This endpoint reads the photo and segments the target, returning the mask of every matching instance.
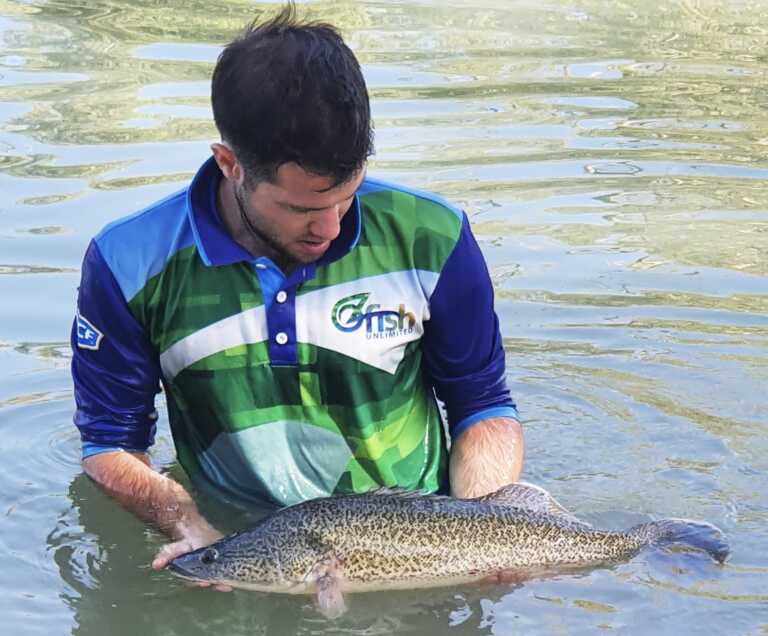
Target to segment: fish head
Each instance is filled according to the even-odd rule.
[[[271,545],[255,541],[248,541],[246,537],[235,537],[223,539],[213,544],[179,556],[172,560],[167,567],[173,574],[185,579],[200,582],[225,584],[236,587],[264,590],[272,590],[279,586],[284,577],[280,565],[280,560],[276,557]]]
[[[227,565],[228,561],[226,558],[222,559],[220,550],[213,544],[181,555],[172,560],[167,566],[170,571],[183,578],[196,581],[219,582],[229,574]]]

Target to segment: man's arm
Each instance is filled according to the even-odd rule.
[[[516,408],[509,394],[505,377],[505,357],[498,319],[494,310],[493,287],[481,252],[471,232],[467,217],[463,216],[459,238],[441,273],[430,300],[431,319],[426,322],[423,343],[425,367],[438,397],[445,405],[452,443],[449,468],[452,495],[460,497],[472,497],[484,495],[518,479],[522,468],[524,445]]]
[[[162,547],[153,560],[152,567],[157,570],[161,569],[176,556],[209,544],[221,538],[222,534],[214,528],[202,517],[189,493],[177,482],[156,472],[150,467],[148,456],[143,453],[117,452],[100,453],[86,458],[82,462],[84,471],[104,491],[120,503],[125,508],[145,521],[153,524],[175,541]]]
[[[522,469],[524,445],[521,425],[515,419],[503,417],[495,417],[477,422],[462,433],[453,442],[450,454],[450,474],[451,494],[456,497],[465,498],[479,497],[494,492],[503,486],[518,480]]]
[[[157,354],[147,339],[143,330],[129,310],[123,293],[96,239],[90,244],[84,259],[78,298],[78,314],[74,322],[71,341],[73,353],[72,371],[77,407],[75,422],[80,431],[83,444],[83,469],[103,490],[134,514],[155,525],[176,541],[162,548],[154,560],[153,567],[160,568],[177,555],[207,544],[222,536],[203,519],[190,496],[182,486],[152,469],[145,451],[153,443],[157,418],[153,400],[159,390],[160,372]]]

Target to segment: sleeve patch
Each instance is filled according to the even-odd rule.
[[[79,314],[77,316],[77,347],[95,351],[99,350],[100,345],[103,338],[104,334],[98,330],[95,326],[83,316]]]

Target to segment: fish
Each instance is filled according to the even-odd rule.
[[[450,586],[486,580],[510,580],[563,569],[597,566],[629,560],[647,546],[678,544],[708,554],[716,563],[724,563],[730,550],[723,532],[711,523],[681,519],[666,519],[642,523],[624,531],[599,530],[574,516],[539,486],[518,481],[481,498],[465,499],[393,489],[380,489],[367,493],[314,499],[280,509],[252,527],[171,560],[167,568],[174,574],[187,580],[267,592],[315,595],[318,608],[328,618],[337,618],[346,611],[345,593]]]

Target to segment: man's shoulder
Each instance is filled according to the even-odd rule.
[[[169,195],[132,214],[115,220],[103,228],[94,239],[104,261],[111,271],[127,300],[131,299],[144,285],[151,278],[162,271],[168,261],[178,252],[194,244],[194,238],[187,212],[187,188]]]
[[[367,176],[361,185],[358,194],[364,206],[368,206],[377,212],[389,212],[397,219],[405,223],[428,226],[434,228],[442,225],[448,233],[458,236],[464,215],[463,211],[440,196],[431,192],[410,187],[373,177]]]
[[[466,217],[462,211],[435,194],[373,178],[367,177],[358,191],[363,219],[360,244],[373,251],[382,250],[381,258],[371,259],[374,264],[385,262],[390,270],[414,269],[424,272],[440,273],[459,242]]]
[[[131,214],[121,217],[107,224],[96,236],[94,240],[100,245],[112,243],[120,243],[137,241],[148,238],[146,233],[165,230],[185,221],[187,188],[183,188]]]

